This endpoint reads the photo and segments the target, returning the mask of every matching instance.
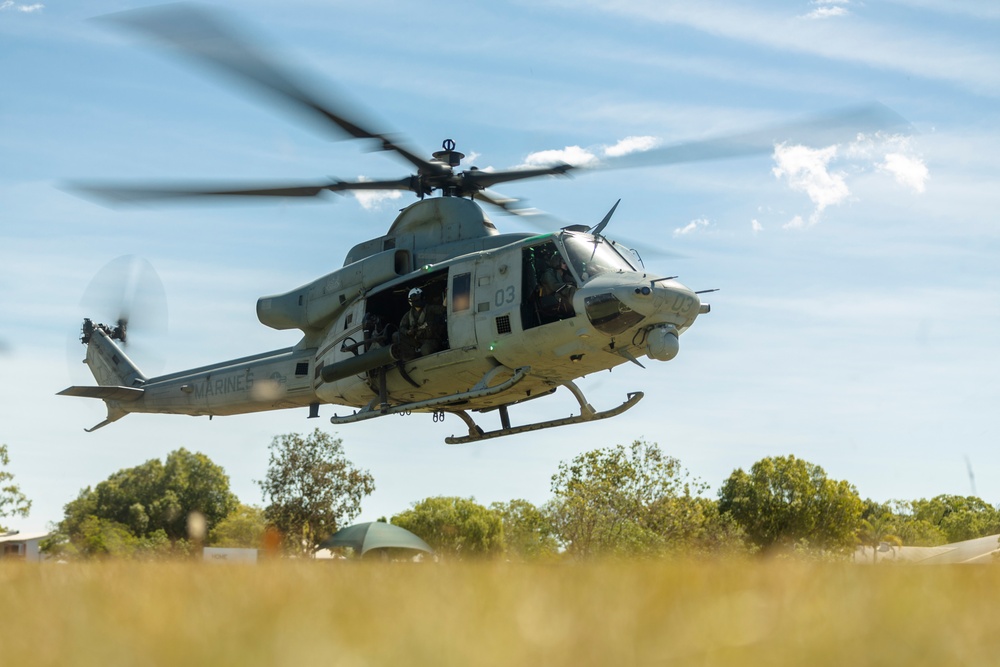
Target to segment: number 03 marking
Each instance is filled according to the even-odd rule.
[[[505,289],[500,289],[495,292],[494,305],[498,307],[514,303],[516,298],[516,295],[514,286],[509,286]]]

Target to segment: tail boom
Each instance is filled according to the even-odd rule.
[[[61,395],[99,399],[105,402],[109,414],[104,421],[87,431],[93,431],[134,412],[202,416],[231,415],[285,408],[309,406],[319,401],[313,388],[316,349],[287,348],[153,378],[146,378],[105,329],[95,326],[87,342],[86,362],[99,386],[70,386],[57,394]]]

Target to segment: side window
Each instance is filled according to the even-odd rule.
[[[572,301],[577,285],[574,277],[566,267],[565,258],[560,254],[555,242],[549,241],[541,244],[524,248],[522,255],[523,287],[526,297],[521,306],[522,325],[525,330],[535,327],[575,316]]]
[[[452,312],[459,312],[469,309],[471,304],[471,273],[464,273],[453,276],[452,292]]]

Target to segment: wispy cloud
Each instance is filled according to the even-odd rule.
[[[1000,5],[980,0],[887,0],[893,4],[897,4],[912,9],[924,9],[948,14],[969,16],[977,18],[996,19],[1000,18]]]
[[[3,0],[0,4],[0,11],[18,11],[24,13],[31,13],[38,12],[44,9],[45,7],[44,3],[24,4],[15,2],[12,0]]]
[[[609,0],[590,0],[588,4],[602,12],[627,16],[644,22],[683,25],[716,36],[793,52],[804,53],[847,62],[857,62],[918,77],[947,81],[989,95],[1000,96],[1000,54],[995,45],[978,40],[964,40],[935,31],[933,27],[912,23],[902,27],[897,23],[880,24],[870,20],[852,21],[805,20],[803,16],[791,16],[786,12],[760,8],[755,3],[737,3],[724,0],[705,0],[695,3],[664,3],[657,0],[636,0],[626,3]],[[836,5],[826,4],[828,10],[836,9]],[[579,7],[581,3],[577,0],[572,6]]]
[[[698,218],[690,222],[685,226],[674,230],[674,236],[680,236],[690,234],[704,228],[708,227],[710,223],[708,219],[704,218]]]
[[[763,231],[763,225],[756,219],[751,219],[751,227],[752,231],[756,234]]]

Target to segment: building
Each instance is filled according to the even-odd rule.
[[[15,531],[0,534],[0,559],[13,559],[31,562],[39,562],[46,557],[40,553],[39,546],[41,541],[50,536],[51,532],[22,533]]]

